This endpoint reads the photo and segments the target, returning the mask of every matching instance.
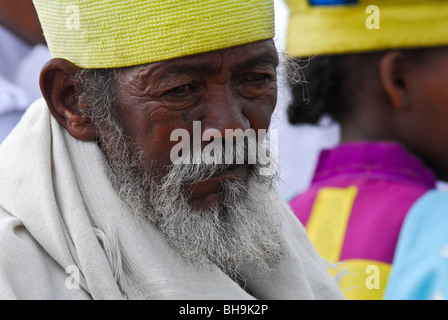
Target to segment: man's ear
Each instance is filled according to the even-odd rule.
[[[409,91],[407,76],[408,78],[408,61],[402,51],[391,51],[386,53],[385,53],[380,62],[379,67],[379,75],[381,84],[393,107],[400,110],[407,108],[409,105]]]
[[[43,68],[40,75],[40,85],[43,96],[47,103],[49,109],[54,118],[74,137],[80,140],[89,141],[94,140],[95,136],[95,127],[91,122],[81,111],[82,106],[79,105],[77,98],[81,92],[74,80],[79,68],[67,60],[57,58],[49,61]]]

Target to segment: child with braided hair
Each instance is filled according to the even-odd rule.
[[[446,31],[448,2],[438,1],[417,2],[413,1],[390,1],[380,7],[383,19],[380,32],[375,34],[364,25],[355,25],[366,13],[362,2],[347,4],[340,2],[338,6],[330,6],[327,1],[316,1],[289,0],[291,14],[287,45],[292,70],[300,69],[305,79],[296,82],[294,75],[290,76],[292,101],[288,109],[288,118],[291,124],[317,124],[323,116],[329,116],[341,125],[340,145],[322,151],[309,189],[292,199],[289,203],[296,215],[306,227],[308,234],[320,255],[327,260],[341,263],[341,267],[348,270],[348,275],[342,278],[341,287],[348,299],[383,299],[399,236],[406,216],[418,201],[436,187],[437,180],[448,180],[448,96],[446,88],[448,77],[448,36],[440,30],[442,25]],[[427,33],[414,33],[415,27],[409,26],[409,20]],[[405,20],[400,17],[400,12],[409,13]],[[306,36],[298,32],[308,27]]]

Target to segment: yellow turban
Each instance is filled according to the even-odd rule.
[[[300,0],[286,0],[290,10],[286,49],[289,55],[296,57],[320,54],[333,54],[359,52],[400,48],[409,48],[448,45],[448,0]]]
[[[33,0],[39,17],[50,52],[54,58],[65,58],[81,68],[110,68],[130,66],[166,60],[241,45],[275,37],[273,0],[64,0]]]

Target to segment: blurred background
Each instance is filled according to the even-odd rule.
[[[285,199],[289,200],[295,195],[307,189],[312,179],[320,150],[332,147],[339,143],[339,125],[332,123],[327,119],[323,119],[319,126],[311,125],[292,125],[288,123],[286,116],[286,109],[290,100],[290,96],[288,92],[282,68],[280,66],[279,71],[279,91],[277,108],[273,118],[271,128],[278,130],[279,138],[278,148],[279,158],[279,174],[278,189]],[[282,59],[284,54],[286,36],[289,14],[289,9],[283,0],[274,0],[276,13],[276,34],[275,41]]]
[[[50,57],[34,7],[31,0],[0,0],[0,121],[0,143],[5,138],[17,123],[28,106],[35,100],[41,97],[39,86],[39,75],[42,67]]]

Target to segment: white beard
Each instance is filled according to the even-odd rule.
[[[281,225],[277,217],[267,212],[262,203],[253,200],[253,193],[260,189],[255,186],[257,179],[253,177],[248,182],[237,178],[223,182],[222,191],[226,196],[224,203],[217,205],[205,210],[193,209],[187,202],[184,196],[180,194],[166,192],[166,188],[170,188],[169,180],[176,174],[171,171],[167,176],[164,184],[153,193],[152,200],[157,225],[172,247],[185,259],[195,264],[215,266],[234,279],[241,277],[239,270],[248,265],[257,266],[258,271],[268,271],[282,259],[282,238],[280,234]],[[270,189],[270,185],[265,187]]]
[[[283,251],[280,221],[266,210],[260,201],[254,201],[253,193],[267,191],[272,187],[273,178],[259,175],[257,166],[253,164],[247,179],[229,179],[222,184],[220,190],[225,196],[223,203],[203,210],[194,209],[187,201],[188,195],[186,186],[209,179],[217,170],[223,170],[222,166],[208,165],[188,165],[176,164],[171,166],[167,174],[161,178],[153,179],[141,169],[142,160],[141,153],[130,153],[129,145],[122,134],[116,131],[106,136],[109,138],[101,145],[109,161],[111,180],[120,197],[137,217],[152,223],[159,229],[173,249],[188,262],[203,266],[217,267],[233,279],[241,278],[240,270],[247,265],[256,266],[260,272],[267,271],[283,260]],[[267,153],[261,153],[268,157]]]

